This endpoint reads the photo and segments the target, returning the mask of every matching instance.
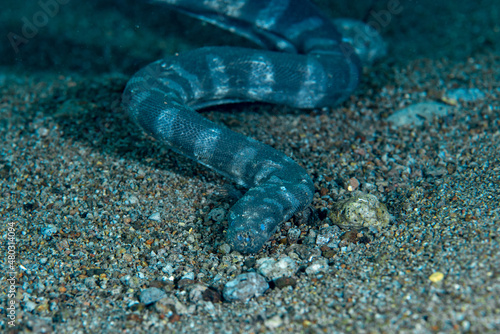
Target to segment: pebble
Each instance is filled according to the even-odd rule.
[[[226,301],[238,301],[247,302],[253,297],[257,297],[262,295],[269,287],[269,285],[264,277],[254,272],[249,272],[238,275],[235,279],[230,281],[225,284],[223,291],[223,295]]]
[[[222,254],[229,254],[231,250],[231,248],[229,244],[225,243],[221,245],[220,244],[219,251]]]
[[[179,279],[181,280],[185,279],[190,280],[194,280],[195,276],[195,273],[193,272],[189,272],[185,274]]]
[[[75,285],[75,289],[80,292],[85,292],[89,291],[88,287],[86,286],[84,286],[86,285],[82,283],[78,283]]]
[[[295,274],[297,270],[297,264],[292,258],[288,257],[284,257],[277,261],[273,258],[268,257],[257,260],[257,268],[258,272],[270,280],[274,280],[281,277],[289,277]]]
[[[125,275],[120,278],[121,283],[131,288],[137,288],[140,284],[140,282],[138,278],[137,277],[133,277],[129,275]]]
[[[57,232],[57,228],[53,225],[47,225],[46,227],[41,229],[41,234],[46,238],[50,237],[51,236]]]
[[[321,260],[317,260],[307,267],[305,271],[307,275],[313,275],[317,274],[321,272],[325,272],[328,268],[328,265],[326,259],[319,259]]]
[[[147,305],[154,303],[159,300],[166,297],[166,293],[162,290],[158,288],[152,287],[153,288],[149,288],[142,290],[139,298],[141,302]]]
[[[279,315],[276,315],[268,319],[264,322],[264,324],[268,329],[273,330],[279,327],[283,324],[283,320],[282,319]]]
[[[123,253],[122,259],[128,262],[131,262],[133,260],[133,256],[131,254],[125,253],[124,255]]]
[[[167,317],[171,317],[172,315],[176,314],[175,306],[171,303],[168,303],[164,298],[156,303],[155,302],[154,306],[157,312],[161,314],[165,314]]]
[[[139,203],[139,199],[135,196],[131,195],[133,196],[128,197],[125,201],[125,205],[133,205]]]
[[[139,307],[140,303],[138,301],[134,300],[132,301],[131,301],[127,304],[127,308],[133,311],[137,310]]]
[[[397,127],[409,125],[420,126],[426,121],[431,122],[434,117],[442,117],[446,116],[450,112],[451,108],[445,104],[433,102],[425,102],[412,105],[397,111],[387,118],[387,121],[392,122],[393,127],[397,128]]]
[[[429,280],[430,280],[435,283],[440,281],[443,280],[444,276],[444,274],[440,272],[435,272],[429,276]]]
[[[148,217],[149,220],[158,221],[156,222],[161,222],[161,218],[160,213],[156,212],[152,214]]]
[[[347,189],[348,191],[352,192],[356,190],[359,186],[360,184],[358,180],[355,178],[353,177],[349,179],[349,183]]]
[[[292,286],[292,287],[296,286],[297,282],[296,279],[289,277],[283,277],[276,279],[274,282],[276,287],[280,289],[282,289],[288,286]]]
[[[47,128],[43,127],[42,127],[38,129],[37,130],[37,131],[40,137],[45,137],[49,134],[49,130]]]
[[[456,89],[450,90],[446,92],[445,96],[447,99],[459,101],[461,100],[467,102],[472,102],[483,99],[487,96],[484,92],[479,89],[475,88],[460,88]]]
[[[194,302],[205,301],[210,302],[214,302],[218,303],[222,299],[219,291],[213,288],[210,288],[205,285],[201,284],[194,284],[189,287],[189,297],[190,301]]]
[[[34,288],[39,292],[37,293],[42,293],[45,289],[45,285],[43,283],[39,282],[34,284]]]
[[[162,272],[167,273],[165,274],[172,275],[174,273],[175,269],[172,264],[167,262],[162,269]]]
[[[87,277],[86,279],[85,277],[84,283],[88,288],[92,289],[96,288],[97,284],[96,283],[96,279],[92,277]]]
[[[163,306],[164,307],[175,310],[176,313],[180,315],[193,313],[194,309],[194,308],[190,306],[196,306],[194,305],[189,306],[191,307],[187,307],[182,303],[175,297],[171,296],[173,297],[165,297],[157,301],[158,302],[154,305],[158,308]]]
[[[27,301],[24,306],[24,310],[28,312],[32,312],[36,307],[36,303],[35,303],[31,301]]]

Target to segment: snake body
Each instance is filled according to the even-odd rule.
[[[229,211],[227,240],[233,249],[245,253],[256,253],[272,235],[278,226],[311,203],[314,192],[313,182],[304,169],[290,158],[267,145],[211,122],[195,111],[200,108],[232,102],[257,101],[286,105],[296,108],[317,108],[336,105],[347,98],[357,86],[360,75],[360,62],[349,46],[341,43],[341,37],[332,22],[306,0],[156,0],[185,13],[215,24],[250,39],[266,50],[231,47],[207,47],[191,51],[157,61],[137,72],[128,82],[123,95],[124,105],[133,119],[147,132],[180,154],[187,156],[249,189]]]

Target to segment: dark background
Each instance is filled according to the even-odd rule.
[[[50,18],[20,46],[16,53],[9,40],[14,35],[25,36],[22,30],[26,20],[30,22],[44,17],[39,15],[42,8],[38,1],[3,0],[0,15],[0,65],[23,71],[55,71],[59,73],[77,72],[83,74],[118,72],[130,74],[147,63],[172,53],[208,45],[229,45],[252,46],[249,42],[219,29],[156,5],[150,5],[146,1],[130,0],[87,1],[65,0],[69,3],[60,6],[57,14]],[[382,24],[381,31],[389,46],[386,62],[406,62],[419,58],[441,59],[446,58],[456,61],[466,60],[478,53],[498,52],[500,36],[500,2],[496,0],[471,1],[467,0],[449,1],[423,0],[417,1],[401,0],[402,11]],[[344,1],[316,0],[317,5],[331,17],[351,17],[369,22],[374,21],[387,9],[390,1]]]

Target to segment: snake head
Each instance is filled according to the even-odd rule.
[[[231,247],[233,249],[243,254],[257,253],[269,239],[275,231],[279,221],[275,221],[275,219],[269,216],[269,212],[266,212],[266,207],[253,207],[251,212],[236,213],[233,207],[229,214],[229,229],[227,235],[227,240]]]

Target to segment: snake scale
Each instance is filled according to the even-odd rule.
[[[311,178],[301,166],[284,154],[258,141],[232,131],[201,116],[196,110],[204,107],[244,101],[257,101],[285,105],[296,108],[318,108],[336,105],[346,99],[357,87],[361,71],[360,61],[349,44],[342,43],[342,37],[331,20],[306,0],[155,0],[181,12],[214,24],[250,39],[263,49],[228,47],[205,47],[153,62],[135,74],[128,82],[123,95],[123,104],[133,120],[148,133],[174,150],[212,169],[250,190],[229,210],[227,240],[233,249],[243,253],[257,253],[276,230],[280,223],[287,220],[310,204],[315,190]]]

